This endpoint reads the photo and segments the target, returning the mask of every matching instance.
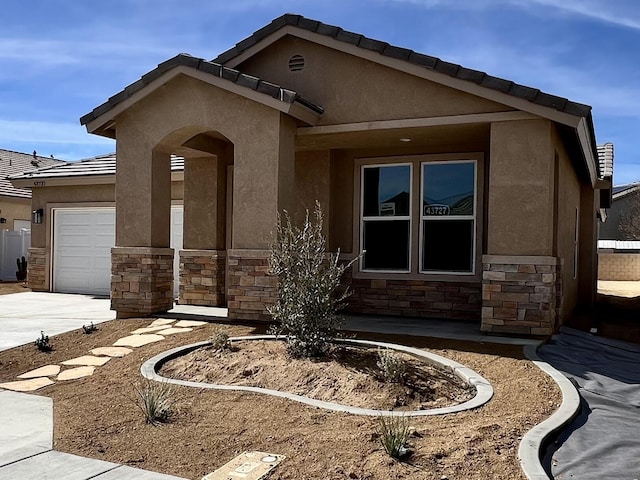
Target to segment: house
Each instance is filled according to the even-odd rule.
[[[599,236],[600,240],[634,241],[640,240],[640,223],[638,223],[636,229],[638,234],[634,235],[623,227],[623,223],[632,221],[630,215],[638,216],[640,206],[640,183],[636,182],[624,185],[614,186],[612,190],[612,201],[611,206],[607,212],[607,221],[601,225]]]
[[[115,204],[115,246],[111,250],[110,304],[120,317],[148,315],[171,308],[174,298],[171,204],[183,203],[183,229],[178,290],[181,303],[228,306],[230,319],[267,319],[266,306],[276,298],[276,280],[267,275],[268,246],[278,213],[286,209],[299,221],[318,199],[325,212],[328,247],[348,258],[366,252],[344,281],[351,285],[350,312],[476,320],[482,331],[526,335],[549,335],[577,309],[589,308],[594,301],[597,265],[597,223],[610,195],[611,176],[598,157],[591,107],[296,15],[285,14],[211,61],[181,54],[161,64],[80,119],[90,133],[116,139],[116,177],[78,176],[68,186],[63,179],[32,182],[34,208],[44,208],[46,222],[33,228],[30,279],[44,278],[31,288],[51,289],[47,279],[56,268],[55,243],[49,233],[64,200],[83,208]],[[181,189],[172,166],[172,155],[184,158]],[[27,186],[24,177],[14,183]]]
[[[35,151],[33,155],[0,149],[0,230],[6,229],[11,231],[30,228],[32,212],[31,205],[31,191],[28,189],[15,187],[7,177],[27,171],[59,163],[60,161],[48,157],[38,156]]]

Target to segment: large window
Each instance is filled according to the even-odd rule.
[[[365,252],[363,259],[363,270],[381,270],[403,272],[408,272],[410,268],[411,204],[411,190],[412,166],[405,164],[363,166],[362,179],[362,245]]]
[[[475,187],[476,183],[475,162],[471,161],[462,162],[422,163],[421,253],[421,264],[420,271],[432,273],[473,273],[475,241]]]
[[[403,273],[444,274],[474,274],[476,241],[477,177],[476,160],[458,160],[425,162],[418,159],[409,163],[393,163],[373,165],[363,165],[361,169],[361,210],[360,239],[361,248],[365,251],[360,269],[365,272],[381,271]],[[414,196],[413,190],[420,191],[420,197]]]

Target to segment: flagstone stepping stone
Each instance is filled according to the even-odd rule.
[[[93,375],[95,370],[95,366],[82,366],[62,371],[58,376],[57,380],[61,381],[66,380],[70,380],[77,379]]]
[[[47,377],[40,377],[27,380],[16,381],[4,383],[0,383],[0,389],[4,389],[11,390],[19,392],[27,392],[34,391],[40,388],[53,384],[54,382]]]
[[[117,357],[123,357],[134,351],[130,349],[123,347],[97,347],[99,348],[92,349],[91,352],[94,355],[100,356]]]
[[[164,330],[158,331],[157,334],[162,335],[168,335],[172,334],[189,332],[193,330],[192,328],[176,328],[172,327]]]
[[[173,323],[174,321],[175,323],[175,319],[156,319],[149,325],[152,326],[165,326]]]
[[[75,358],[61,362],[63,366],[64,365],[70,365],[93,366],[101,366],[107,363],[111,358],[109,357],[100,357],[88,355]]]
[[[130,335],[119,339],[112,345],[116,346],[135,347],[139,347],[151,343],[163,340],[165,339],[162,335],[154,334],[141,334],[139,335]]]
[[[42,367],[32,370],[17,376],[17,378],[24,379],[29,379],[41,377],[56,376],[60,371],[61,366],[57,365],[47,365]]]
[[[168,328],[168,325],[158,325],[154,326],[142,327],[131,332],[131,334],[143,334],[152,333]]]
[[[206,325],[209,323],[204,321],[184,320],[180,320],[173,326],[176,327],[196,327]]]

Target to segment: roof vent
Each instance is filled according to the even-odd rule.
[[[300,55],[293,55],[289,60],[289,67],[290,71],[294,72],[295,71],[300,71],[304,68],[305,62],[304,58]]]

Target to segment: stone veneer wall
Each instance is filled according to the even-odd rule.
[[[225,304],[226,251],[210,250],[180,250],[180,270],[179,303],[182,304],[208,306],[221,306]]]
[[[419,317],[479,320],[481,315],[481,284],[477,282],[452,282],[417,280],[364,279],[358,278],[353,278],[345,272],[345,283],[350,285],[352,294],[347,300],[348,305],[346,311],[350,313]]]
[[[227,251],[228,284],[227,296],[228,316],[232,319],[259,320],[264,321],[270,320],[270,316],[266,309],[267,306],[274,303],[277,297],[277,278],[268,275],[268,261],[269,251],[263,250],[249,250],[235,249]]]
[[[561,263],[556,257],[542,256],[511,256],[483,255],[482,318],[481,330],[486,332],[528,335],[551,335],[555,331],[562,300]]]
[[[598,255],[598,280],[623,281],[636,281],[640,280],[640,254],[636,253],[617,253],[600,252]]]
[[[28,268],[27,280],[29,288],[35,291],[47,291],[47,278],[48,274],[47,261],[47,248],[37,248],[33,247],[28,249],[28,263],[27,270]]]
[[[117,318],[125,318],[135,316],[145,316],[154,313],[167,311],[173,307],[173,272],[174,250],[170,248],[136,247],[113,247],[111,251],[111,309],[117,311]]]

